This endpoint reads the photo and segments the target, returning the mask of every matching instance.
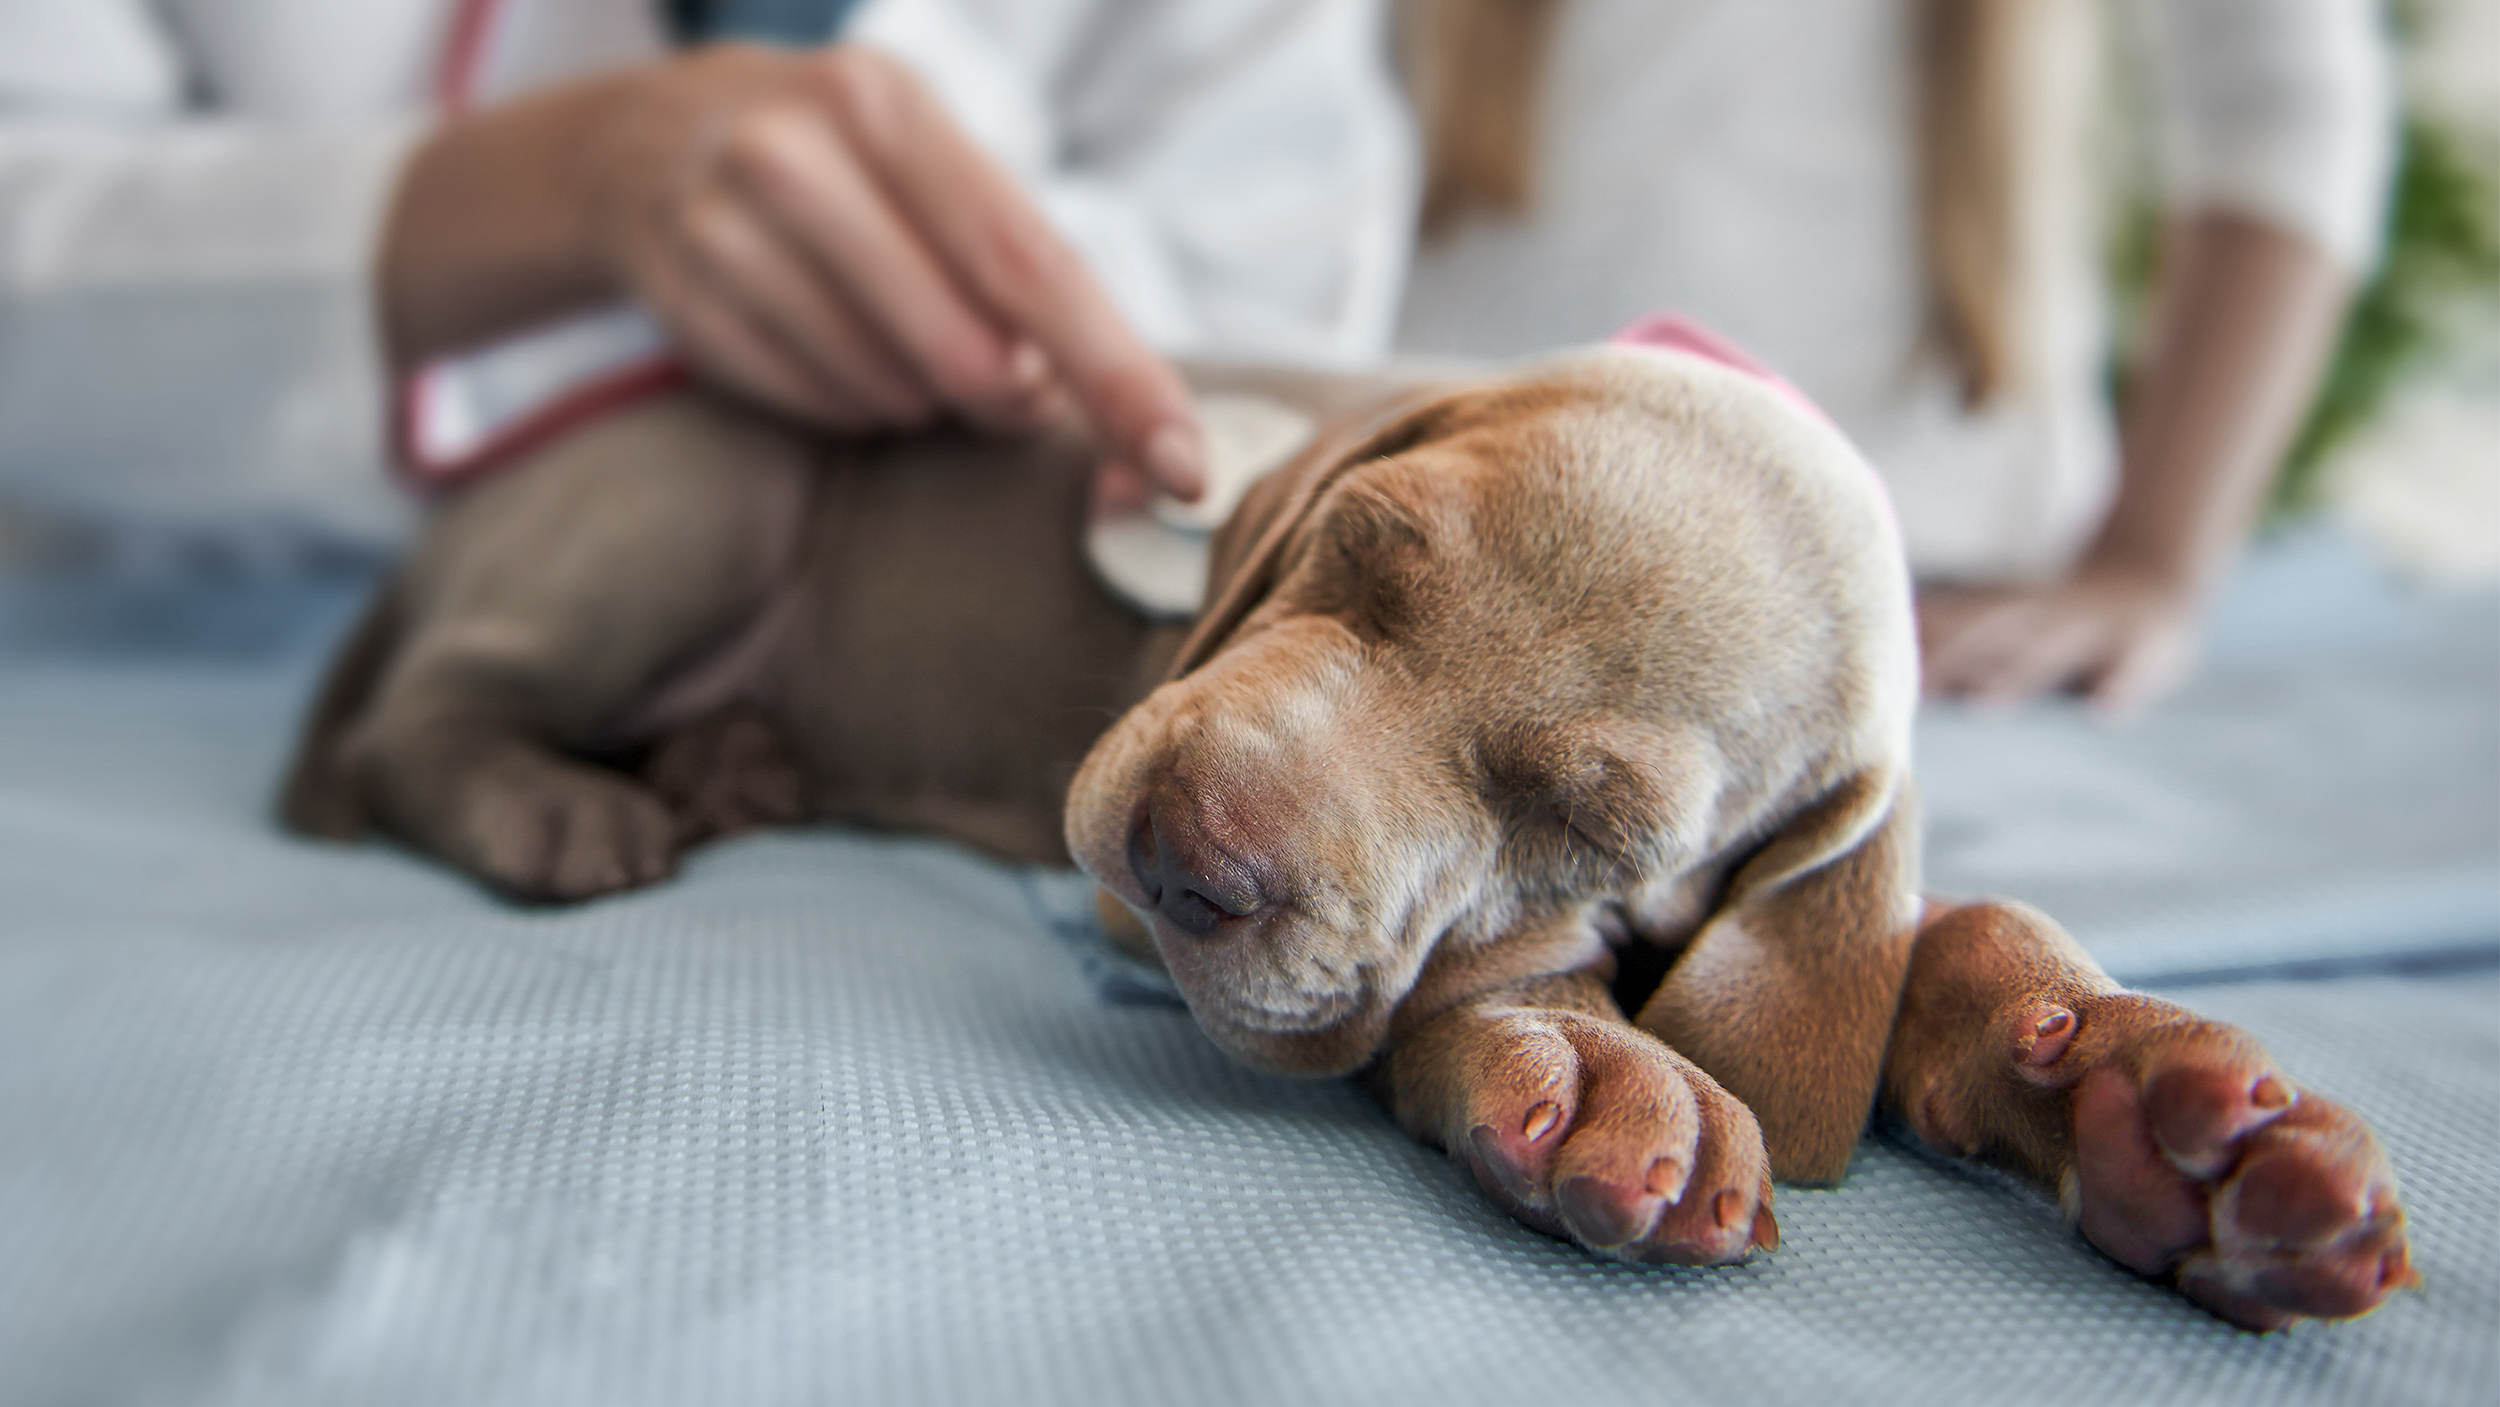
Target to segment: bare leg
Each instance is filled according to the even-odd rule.
[[[2191,1299],[2236,1324],[2264,1331],[2304,1317],[2339,1318],[2365,1313],[2412,1280],[2394,1176],[2375,1138],[2353,1113],[2296,1087],[2247,1033],[2116,986],[2056,924],[2025,906],[1991,902],[1939,911],[1921,928],[1885,1071],[1884,1102],[1922,1138],[1945,1152],[2001,1164],[2050,1191],[2092,1245],[2138,1273],[2171,1280]]]
[[[649,883],[671,872],[681,843],[676,820],[648,786],[566,755],[624,741],[617,732],[669,682],[724,646],[757,616],[797,559],[811,476],[801,441],[696,396],[641,405],[567,438],[537,458],[468,490],[432,528],[394,589],[406,636],[362,721],[345,736],[342,759],[373,816],[403,839],[524,900],[571,900]]]

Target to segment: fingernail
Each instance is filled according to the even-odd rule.
[[[1189,427],[1177,423],[1165,425],[1154,433],[1147,445],[1147,461],[1159,483],[1177,496],[1194,500],[1203,489],[1204,475],[1201,446],[1198,435]]]
[[[1559,1107],[1551,1102],[1540,1102],[1529,1111],[1522,1126],[1523,1137],[1530,1142],[1539,1140],[1554,1127],[1561,1117]]]
[[[1109,461],[1100,467],[1094,479],[1090,496],[1090,511],[1094,522],[1102,522],[1144,512],[1151,498],[1151,489],[1134,468],[1116,461]]]
[[[2282,1081],[2272,1075],[2266,1075],[2258,1080],[2251,1090],[2251,1101],[2257,1108],[2272,1110],[2288,1107],[2293,1101],[2293,1093]]]
[[[1048,359],[1039,346],[1029,341],[1018,340],[1010,350],[1006,370],[1010,386],[1019,394],[1028,393],[1039,388],[1049,374]]]
[[[2035,1033],[2039,1038],[2046,1039],[2064,1032],[2073,1021],[2071,1013],[2061,1009],[2054,1011],[2039,1021],[2035,1027]]]

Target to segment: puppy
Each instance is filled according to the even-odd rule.
[[[1879,486],[1837,432],[1761,379],[1689,354],[1607,349],[1464,385],[1201,370],[1201,389],[1252,390],[1299,407],[1326,428],[1295,460],[1258,483],[1213,538],[1207,606],[1188,627],[1156,625],[1103,593],[1079,550],[1093,449],[1072,421],[1012,443],[947,432],[870,443],[810,439],[693,392],[631,408],[454,497],[373,607],[325,686],[283,803],[291,825],[344,839],[375,825],[523,900],[573,900],[653,882],[705,837],[813,819],[937,833],[1013,860],[1082,865],[1168,970],[1211,1039],[1269,1070],[1365,1077],[1410,1131],[1447,1149],[1520,1221],[1617,1258],[1709,1265],[1777,1246],[1773,1181],[1833,1182],[1879,1102],[1938,1148],[2007,1166],[2053,1194],[2096,1247],[2243,1326],[2364,1313],[2412,1276],[2388,1162],[2354,1115],[2293,1085],[2246,1035],[2116,987],[2046,917],[2015,905],[1922,903],[1908,762],[1916,667],[1907,577]]]

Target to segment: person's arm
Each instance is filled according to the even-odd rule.
[[[2065,577],[2033,587],[1923,592],[1919,611],[1930,693],[2002,702],[2071,687],[2107,709],[2129,710],[2169,690],[2190,666],[2203,607],[2253,522],[2330,352],[2351,287],[2351,277],[2306,238],[2260,218],[2212,210],[2180,222],[2168,233],[2153,301],[2150,336],[2123,424],[2120,486],[2098,534]]]
[[[577,82],[448,122],[413,152],[393,203],[375,277],[387,345],[402,367],[624,292],[640,298],[700,370],[786,414],[837,429],[915,425],[943,409],[1009,424],[1024,418],[1057,379],[1118,447],[1112,479],[1194,492],[1202,452],[1183,383],[1138,337],[1021,189],[975,147],[904,65],[861,45],[801,53],[733,45]]]
[[[2138,7],[2152,48],[2171,210],[2183,213],[2169,229],[2155,288],[2151,335],[2135,373],[2123,428],[2119,488],[2100,531],[2065,578],[2033,587],[1925,593],[1920,603],[1928,691],[2003,702],[2068,688],[2111,710],[2141,706],[2186,675],[2207,597],[2245,535],[2324,365],[2353,283],[2375,261],[2395,135],[2392,67],[2379,0],[2142,0]]]

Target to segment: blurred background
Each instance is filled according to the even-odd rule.
[[[2278,525],[2321,513],[2349,524],[2389,566],[2426,585],[2457,585],[2500,581],[2500,57],[2500,0],[2394,0],[2390,11],[2401,57],[2403,135],[2383,257],[2351,312],[2332,366],[2271,498],[2269,522]],[[2127,129],[2127,114],[2142,114],[2143,75],[2132,71],[2121,25],[2116,60],[2103,71],[2117,90],[2107,150],[2108,290],[2116,315],[2111,378],[2123,384],[2131,332],[2149,280],[2153,245],[2151,134]],[[274,554],[242,533],[202,541],[119,534],[108,546],[124,568],[215,573],[301,558],[301,542]],[[95,559],[100,539],[12,504],[0,484],[0,564]]]
[[[2276,496],[2282,516],[2320,508],[2348,521],[2387,562],[2424,583],[2456,584],[2500,581],[2500,0],[2407,0],[2397,8],[2405,120],[2386,259],[2352,312],[2333,367]]]

